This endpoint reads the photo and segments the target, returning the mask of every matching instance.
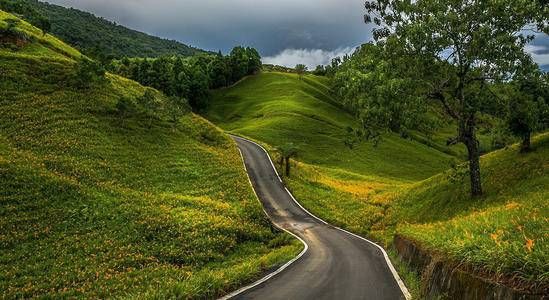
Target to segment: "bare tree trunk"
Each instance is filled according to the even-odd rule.
[[[290,158],[288,158],[290,157],[286,158],[286,176],[289,177],[290,177]]]
[[[483,193],[482,188],[480,168],[480,156],[479,145],[478,140],[474,139],[467,140],[465,143],[468,150],[469,162],[470,179],[471,189],[471,196],[476,197],[481,196]]]
[[[479,142],[476,136],[476,119],[474,111],[473,113],[469,113],[465,116],[462,117],[459,128],[459,136],[460,140],[464,143],[468,151],[468,155],[470,176],[471,194],[474,198],[483,195],[480,168],[480,155]]]
[[[467,146],[468,154],[470,178],[471,194],[472,197],[478,197],[483,194],[480,167],[480,155],[479,142],[476,136],[476,115],[474,110],[470,110],[465,99],[464,88],[464,80],[466,73],[462,73],[459,81],[457,97],[463,113],[458,114],[459,134],[458,139]]]
[[[521,145],[520,152],[523,153],[527,152],[531,150],[531,133],[529,132],[523,136],[523,139]]]
[[[280,168],[283,169],[284,167],[284,159],[285,159],[283,155],[281,155],[280,158],[279,165],[280,163]]]

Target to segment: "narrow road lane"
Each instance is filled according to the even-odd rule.
[[[309,249],[302,257],[276,276],[234,297],[233,299],[344,299],[356,299],[387,300],[405,299],[404,295],[388,265],[382,251],[374,245],[362,239],[326,224],[310,215],[295,202],[279,179],[268,156],[263,149],[254,143],[238,137],[233,137],[242,153],[247,170],[254,188],[268,215],[275,224],[297,235],[308,244]]]

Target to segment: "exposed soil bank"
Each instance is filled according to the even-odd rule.
[[[467,271],[464,267],[456,263],[445,260],[438,255],[422,250],[416,243],[396,234],[393,242],[396,250],[400,258],[412,268],[421,274],[421,295],[427,299],[455,299],[478,300],[514,300],[549,299],[547,288],[540,291],[529,291],[519,290],[493,281],[487,278],[481,277],[472,273]]]

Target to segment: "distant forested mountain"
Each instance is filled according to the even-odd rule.
[[[176,55],[191,56],[205,51],[171,40],[163,39],[130,29],[89,13],[71,8],[67,8],[34,0],[0,0],[0,9],[20,15],[34,25],[50,32],[78,49],[87,55],[95,57],[117,58],[128,57],[156,57],[168,55]]]

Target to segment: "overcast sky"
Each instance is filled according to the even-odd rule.
[[[328,63],[332,57],[350,52],[355,47],[371,39],[371,28],[363,23],[363,0],[47,0],[51,3],[82,9],[131,28],[158,36],[177,40],[203,49],[226,52],[236,45],[252,46],[258,49],[266,62],[292,66],[301,62],[311,66]],[[536,53],[534,57],[541,65],[549,65],[549,40],[546,35],[543,39],[539,39],[528,49]]]

